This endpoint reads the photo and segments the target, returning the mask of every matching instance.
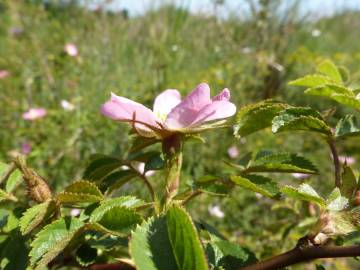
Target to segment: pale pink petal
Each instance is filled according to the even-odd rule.
[[[24,114],[22,116],[24,120],[30,120],[30,121],[42,118],[45,116],[46,116],[47,112],[46,109],[42,108],[32,108],[27,111],[28,112],[22,113]]]
[[[200,110],[205,106],[211,103],[210,94],[210,88],[206,83],[202,83],[196,87],[191,93],[174,108],[170,112],[165,122],[166,126],[171,129],[177,129],[186,127],[190,125],[194,121],[199,110]]]
[[[176,107],[181,101],[181,96],[179,92],[177,90],[173,89],[168,89],[163,92],[156,97],[154,102],[153,111],[157,118],[160,122],[164,122],[168,115],[174,107]]]
[[[198,126],[204,123],[204,122],[223,119],[233,116],[236,112],[236,107],[233,103],[226,101],[215,101],[210,104],[206,106],[198,112],[196,117],[190,126]]]
[[[229,101],[230,99],[230,93],[229,89],[226,88],[224,89],[217,95],[212,98],[212,101]]]
[[[151,137],[153,136],[153,132],[151,131],[151,127],[160,128],[156,121],[157,120],[155,116],[152,111],[141,104],[126,98],[118,96],[112,93],[111,99],[109,101],[102,105],[101,110],[102,114],[114,120],[126,122],[138,122],[134,125],[142,136]]]

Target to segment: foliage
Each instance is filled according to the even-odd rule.
[[[339,246],[357,245],[360,222],[360,178],[358,169],[348,154],[359,158],[359,85],[356,75],[324,56],[337,52],[338,43],[330,39],[345,33],[349,26],[335,30],[331,28],[322,40],[309,37],[308,28],[333,24],[332,19],[323,18],[316,21],[290,21],[296,17],[280,20],[271,1],[263,1],[252,10],[252,17],[243,20],[232,18],[221,20],[211,16],[194,15],[180,8],[166,6],[133,18],[103,10],[91,11],[72,3],[62,6],[53,1],[6,1],[0,4],[0,16],[5,22],[0,28],[0,68],[11,69],[11,76],[0,80],[0,98],[3,126],[0,172],[0,269],[14,269],[77,268],[117,264],[136,269],[208,269],[221,270],[240,269],[293,247],[322,246],[334,243]],[[201,79],[219,88],[229,87],[238,109],[235,117],[205,127],[217,130],[204,134],[204,129],[196,129],[200,134],[187,134],[190,129],[172,132],[158,138],[143,137],[133,121],[128,129],[99,117],[99,108],[112,88],[120,86],[121,95],[130,98],[137,96],[147,105],[154,94],[167,87],[177,87],[182,93]],[[347,64],[351,69],[358,69],[355,43],[344,39],[349,55],[331,55],[336,63]],[[48,113],[44,118],[32,121],[20,120],[22,112],[36,106],[46,106]],[[27,157],[29,165],[19,162],[20,143],[30,143],[32,149]],[[356,262],[338,259],[323,265],[336,268],[334,261],[341,262],[344,269],[351,269]],[[72,41],[77,45],[78,53],[73,57],[63,47]],[[291,28],[296,34],[292,43],[283,36]],[[62,99],[69,100],[73,107],[58,107]],[[230,154],[230,146],[241,146],[240,153]],[[336,26],[346,19],[334,16]],[[305,87],[305,97],[294,88]],[[309,74],[313,62],[317,65],[314,74]],[[286,81],[302,75],[286,86]],[[322,265],[316,263],[316,269],[324,269]],[[251,53],[245,52],[249,43]],[[351,20],[358,21],[356,13]]]

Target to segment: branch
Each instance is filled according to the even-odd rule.
[[[199,190],[197,190],[193,192],[187,197],[182,201],[182,205],[185,205],[186,204],[191,200],[197,196],[202,194],[203,193]]]
[[[329,136],[327,140],[327,142],[330,148],[333,158],[334,165],[335,169],[335,186],[339,188],[341,187],[341,167],[338,154],[336,148],[335,142],[333,138]]]
[[[138,177],[142,180],[148,189],[151,195],[152,200],[155,204],[157,200],[156,195],[156,194],[151,184],[145,175],[145,171],[144,173],[141,173],[129,163],[127,165],[130,169],[136,173]]]
[[[298,244],[294,249],[261,262],[256,263],[239,269],[240,270],[274,270],[278,269],[299,263],[321,258],[327,258],[350,257],[355,257],[360,256],[360,245],[348,246],[308,246],[304,247]]]

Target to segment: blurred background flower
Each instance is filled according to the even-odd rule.
[[[6,70],[0,70],[0,79],[3,79],[9,76],[10,76],[10,72]]]
[[[237,147],[237,146],[234,145],[232,146],[229,148],[228,148],[227,152],[229,157],[233,159],[237,158],[239,155],[239,151]]]
[[[75,105],[66,100],[61,100],[60,104],[62,108],[66,111],[73,111],[75,109]]]
[[[24,120],[28,120],[31,121],[39,119],[45,117],[47,113],[47,110],[43,108],[30,108],[29,110],[24,113],[23,114],[22,116]]]
[[[77,46],[73,43],[67,43],[64,47],[64,51],[70,56],[74,57],[78,55],[78,51]]]
[[[32,148],[30,143],[28,142],[24,142],[23,144],[22,142],[21,149],[22,154],[27,155],[31,152]]]
[[[220,218],[221,218],[221,219],[225,217],[225,214],[221,209],[219,205],[210,205],[208,208],[208,210],[209,214],[215,217]]]

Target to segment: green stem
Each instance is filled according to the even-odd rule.
[[[335,186],[339,188],[341,187],[341,166],[338,155],[334,138],[331,136],[330,135],[327,139],[327,142],[330,148],[332,155],[334,164],[335,172]]]
[[[166,178],[165,176],[166,184],[166,189],[165,196],[162,201],[167,204],[176,196],[180,183],[180,176],[182,165],[182,151],[183,139],[180,134],[176,134],[166,138],[163,142],[163,152],[165,156],[166,166]]]

